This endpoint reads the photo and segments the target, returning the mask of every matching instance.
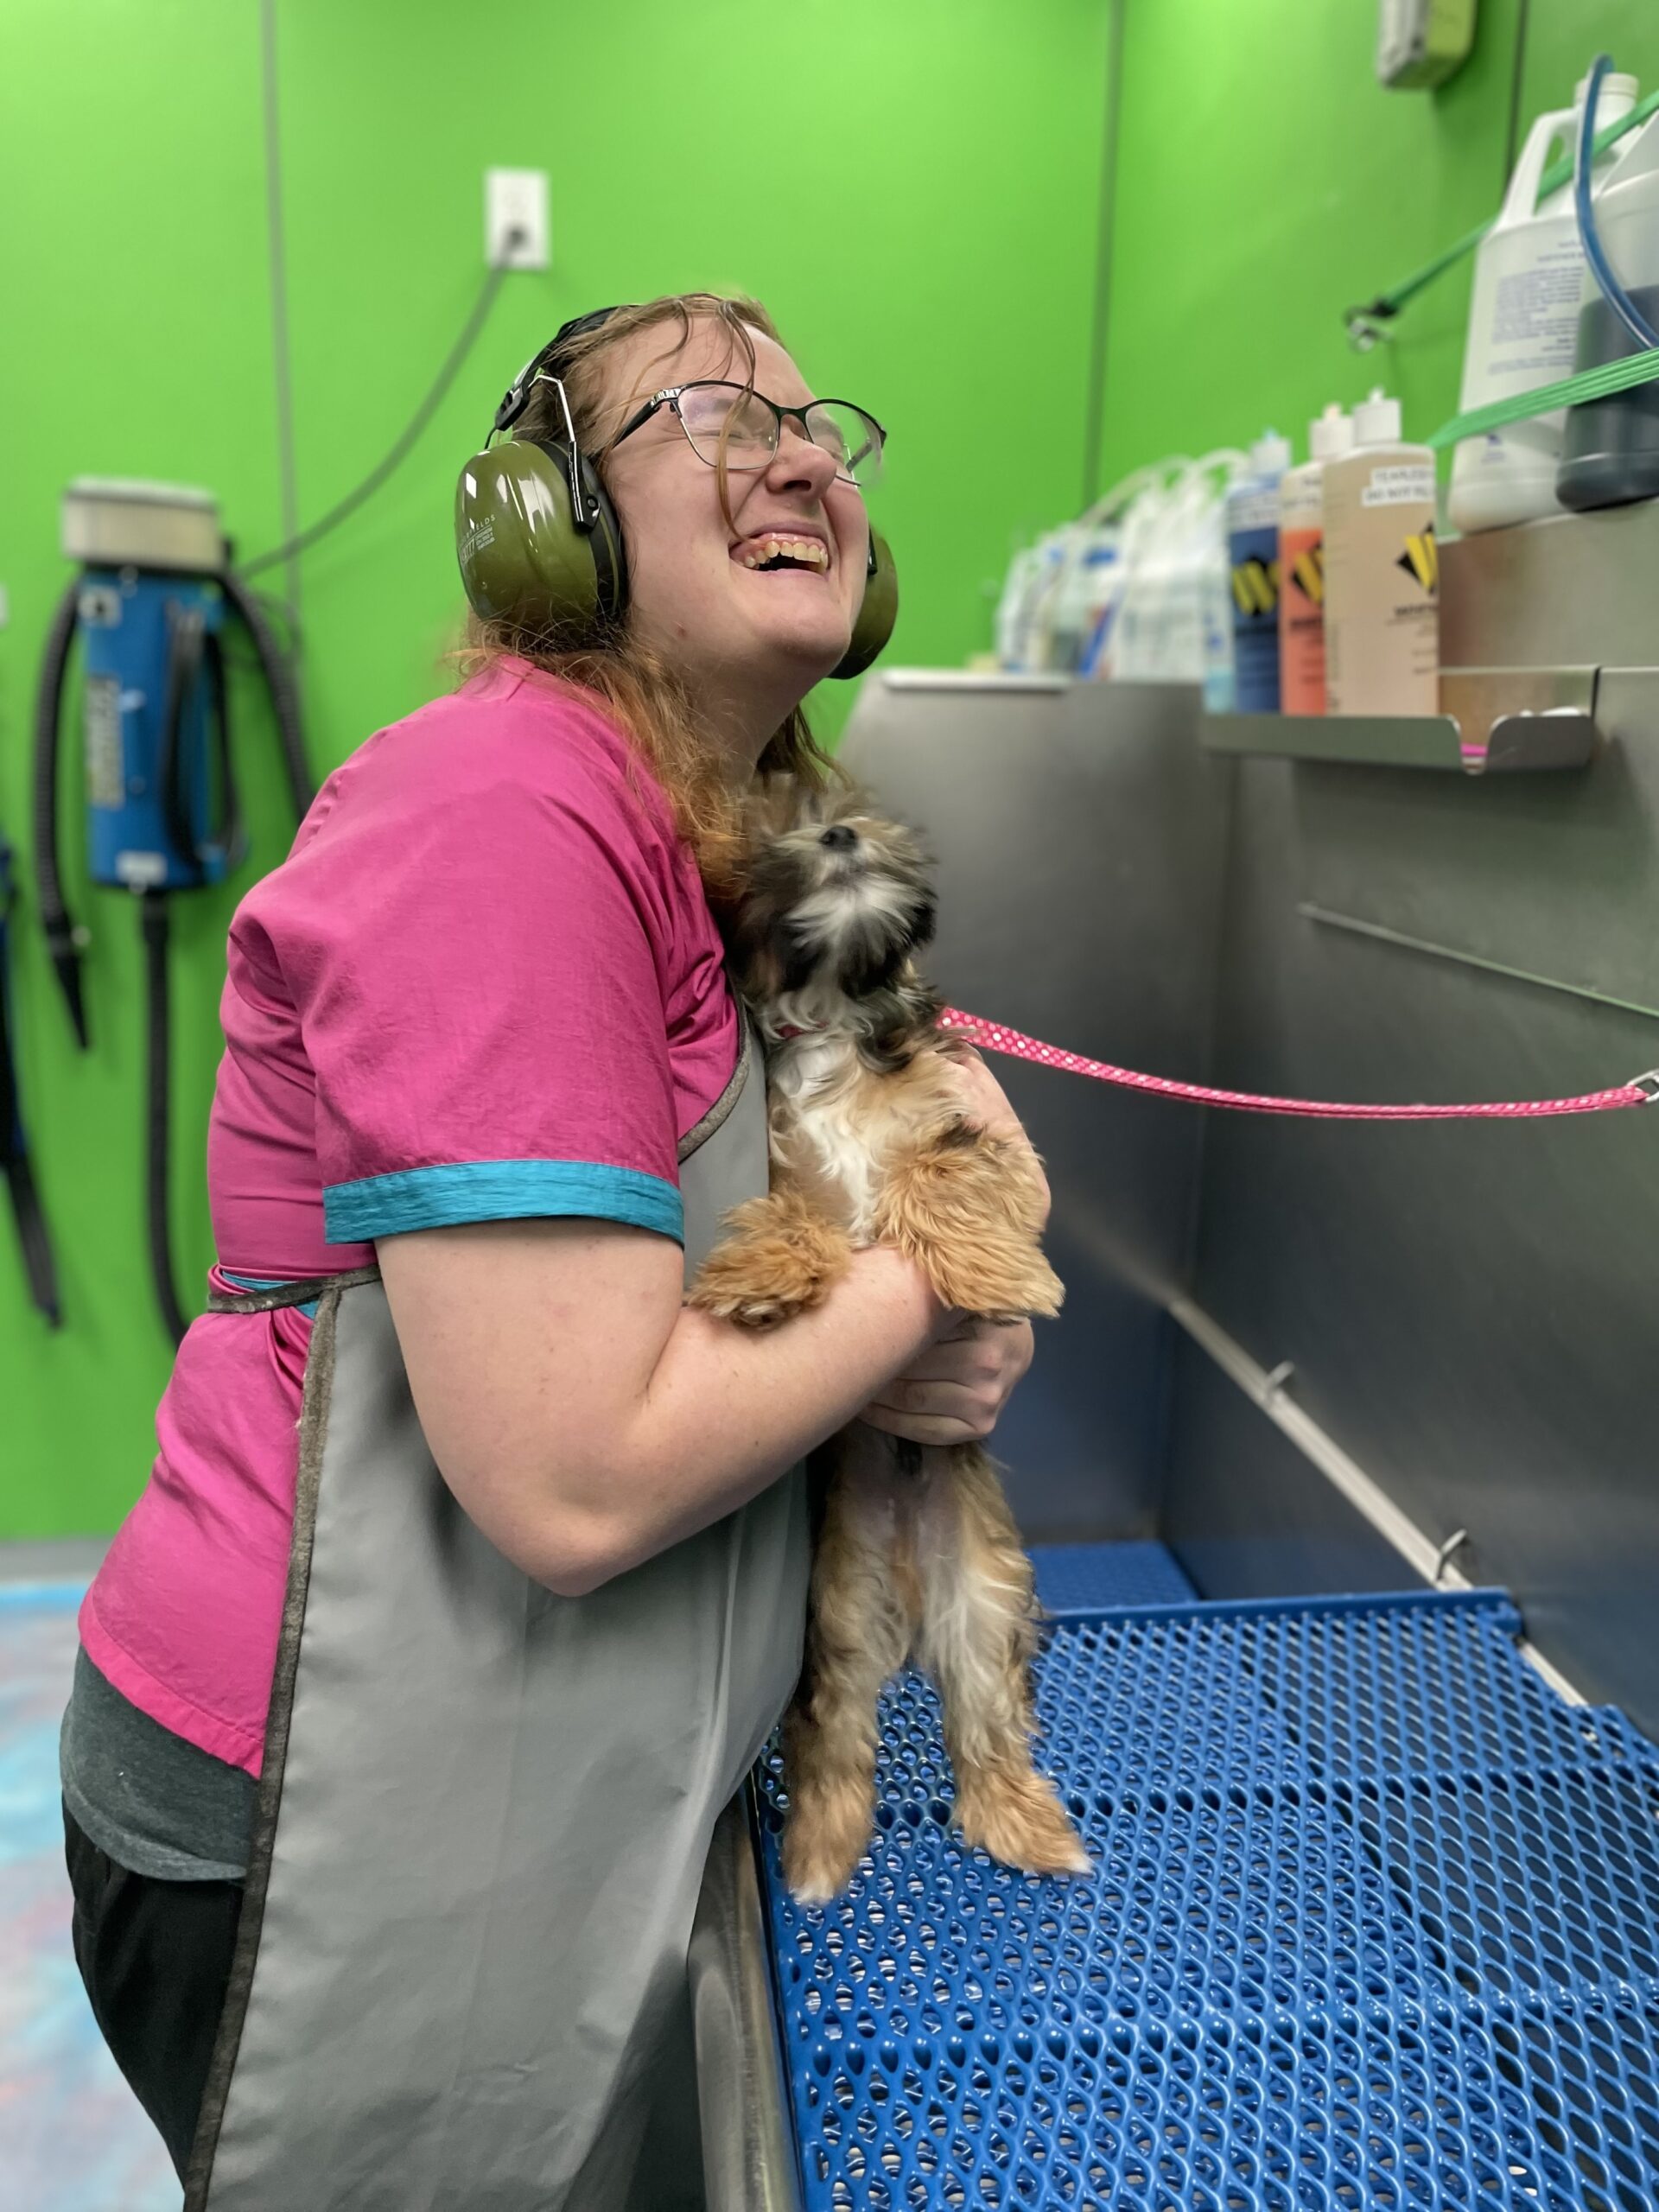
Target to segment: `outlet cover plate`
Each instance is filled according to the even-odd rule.
[[[549,176],[546,171],[493,168],[486,172],[486,265],[516,270],[547,270],[550,261]],[[508,243],[514,231],[520,234],[516,242]]]

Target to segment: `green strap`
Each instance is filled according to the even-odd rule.
[[[1497,220],[1496,216],[1465,235],[1414,274],[1363,308],[1349,310],[1349,321],[1389,320],[1432,282],[1478,247]],[[1615,143],[1659,111],[1659,91],[1639,101],[1627,114],[1596,134],[1593,149],[1597,155]],[[1548,167],[1540,177],[1538,197],[1541,200],[1572,181],[1575,170],[1573,156],[1562,156]]]
[[[1659,379],[1659,348],[1638,353],[1452,417],[1426,442],[1437,451],[1514,422],[1530,419],[1565,406],[1586,403]]]

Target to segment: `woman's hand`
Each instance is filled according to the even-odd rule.
[[[962,1095],[963,1109],[970,1121],[990,1134],[1028,1142],[1024,1129],[1001,1086],[976,1050],[962,1048],[951,1054],[953,1068]],[[1048,1211],[1049,1190],[1039,1161],[1036,1169],[1043,1188],[1045,1220]]]
[[[979,1316],[959,1315],[905,1372],[893,1381],[860,1415],[868,1425],[921,1445],[950,1445],[980,1440],[991,1433],[1010,1393],[1031,1364],[1034,1342],[1029,1321],[995,1322]],[[1007,1096],[977,1052],[967,1048],[950,1056],[969,1120],[991,1134],[1026,1141],[1023,1129]],[[1046,1213],[1047,1185],[1043,1179]]]
[[[956,1325],[925,1351],[905,1373],[888,1384],[860,1416],[868,1426],[923,1445],[952,1445],[980,1440],[990,1434],[1013,1389],[1029,1367],[1034,1345],[1029,1321],[1001,1322],[966,1315],[957,1317]]]

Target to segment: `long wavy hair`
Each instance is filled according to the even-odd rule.
[[[509,653],[597,696],[632,743],[669,800],[677,827],[694,854],[710,898],[725,904],[736,889],[744,845],[743,801],[700,728],[690,694],[669,664],[633,635],[626,620],[613,632],[576,651],[564,651],[513,624],[473,615],[469,621],[463,664],[473,671]],[[620,308],[603,324],[571,340],[560,368],[579,445],[603,475],[611,445],[598,435],[607,394],[605,365],[609,353],[641,330],[664,325],[666,340],[660,359],[668,360],[688,342],[696,319],[707,318],[722,325],[753,387],[757,361],[751,329],[782,342],[768,311],[753,299],[693,292]],[[804,798],[836,779],[838,772],[813,737],[804,711],[798,706],[770,739],[755,772],[768,787],[793,783]],[[525,438],[563,437],[563,421],[551,385],[535,385],[515,431]],[[722,510],[731,518],[724,467],[718,484]]]

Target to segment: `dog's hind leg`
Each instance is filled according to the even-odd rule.
[[[895,1572],[894,1516],[884,1482],[860,1480],[856,1462],[865,1458],[873,1470],[885,1462],[887,1440],[867,1430],[836,1440],[841,1464],[830,1485],[815,1554],[803,1675],[785,1728],[785,1774],[790,1805],[782,1851],[785,1877],[791,1892],[803,1903],[824,1904],[845,1887],[872,1835],[878,1702],[881,1688],[906,1660],[913,1624]]]
[[[1039,1873],[1087,1872],[1090,1863],[1051,1782],[1033,1767],[1029,1670],[1036,1637],[1032,1571],[990,1460],[976,1446],[928,1450],[918,1554],[924,1609],[918,1656],[940,1689],[946,1739],[957,1779],[957,1819],[964,1838],[1006,1864]]]

